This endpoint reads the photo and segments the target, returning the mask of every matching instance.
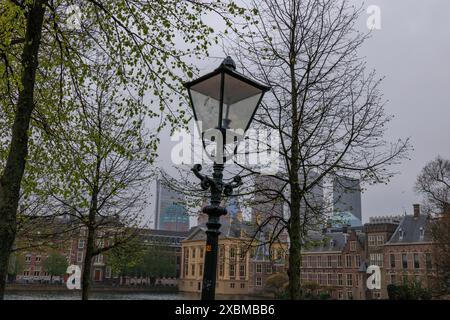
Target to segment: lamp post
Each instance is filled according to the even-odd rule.
[[[201,210],[208,215],[207,229],[206,233],[207,237],[206,243],[202,290],[202,300],[215,300],[215,294],[218,242],[220,223],[220,217],[227,214],[226,208],[219,206],[223,195],[231,195],[233,189],[241,185],[241,178],[236,175],[230,183],[224,183],[223,178],[224,163],[226,159],[225,150],[227,135],[232,134],[235,142],[237,137],[243,137],[251,122],[264,95],[271,88],[246,77],[236,71],[236,65],[231,58],[227,57],[216,70],[190,82],[184,84],[188,91],[195,119],[199,127],[204,147],[206,134],[211,130],[221,133],[216,142],[216,157],[214,161],[212,178],[200,174],[202,168],[200,164],[196,164],[192,169],[193,173],[201,180],[201,186],[203,190],[211,189],[211,203]]]

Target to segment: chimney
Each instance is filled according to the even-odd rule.
[[[414,217],[417,218],[420,216],[420,205],[418,204],[413,204],[413,207]]]
[[[342,227],[342,232],[345,234],[349,233],[348,232],[348,226],[346,225]]]

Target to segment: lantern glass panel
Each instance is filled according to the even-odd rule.
[[[235,130],[240,129],[245,131],[254,113],[263,92],[259,89],[249,84],[230,75],[226,74],[224,82],[224,97],[222,115],[222,128]]]
[[[203,132],[213,128],[218,128],[219,120],[220,100],[221,74],[218,74],[212,77],[194,85],[190,89],[190,91],[192,102],[198,123],[201,122],[201,127],[200,131]]]

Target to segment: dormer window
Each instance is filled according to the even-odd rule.
[[[401,227],[399,230],[399,240],[402,241],[404,236],[404,231]]]
[[[423,227],[421,227],[419,228],[420,234],[420,240],[423,240],[424,238],[424,233],[425,231]]]
[[[334,246],[334,241],[332,238],[329,242],[330,249],[331,248],[335,247]]]

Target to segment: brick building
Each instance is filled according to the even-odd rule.
[[[368,265],[376,265],[380,267],[381,275],[381,290],[375,290],[367,291],[367,299],[379,299],[387,297],[387,292],[386,288],[387,284],[384,259],[385,255],[385,243],[390,240],[392,235],[398,227],[401,219],[400,217],[376,217],[370,219],[368,223],[364,224],[363,231],[367,239],[366,244],[366,253],[368,261]]]
[[[146,246],[152,246],[168,252],[175,252],[176,266],[176,278],[178,278],[180,274],[181,264],[181,241],[185,239],[190,232],[182,231],[156,230],[149,229],[138,230],[138,236],[141,242]],[[91,272],[92,278],[91,278],[94,283],[115,283],[119,282],[117,275],[112,274],[111,266],[108,263],[105,255],[99,254],[93,258]],[[78,237],[72,239],[70,254],[70,264],[74,264],[79,265],[82,269],[86,247],[86,230],[82,227]],[[150,281],[147,279],[137,279],[129,277],[124,277],[121,284],[146,284]],[[176,281],[172,284],[176,285]]]
[[[314,283],[318,285],[317,289],[313,293],[317,295],[321,293],[328,293],[332,299],[355,299],[359,300],[365,298],[364,283],[365,275],[364,270],[366,254],[365,251],[365,238],[363,234],[353,229],[343,228],[341,232],[331,231],[327,231],[321,234],[317,233],[310,233],[308,241],[302,253],[301,279],[304,286],[308,283]]]
[[[429,286],[436,272],[433,254],[433,246],[431,232],[431,220],[429,216],[421,214],[419,205],[415,203],[413,215],[408,215],[404,216],[398,227],[384,246],[384,275],[386,279],[385,289],[388,284],[400,284],[404,282],[416,281],[421,283],[425,287]],[[387,292],[383,292],[382,298],[388,298]]]

